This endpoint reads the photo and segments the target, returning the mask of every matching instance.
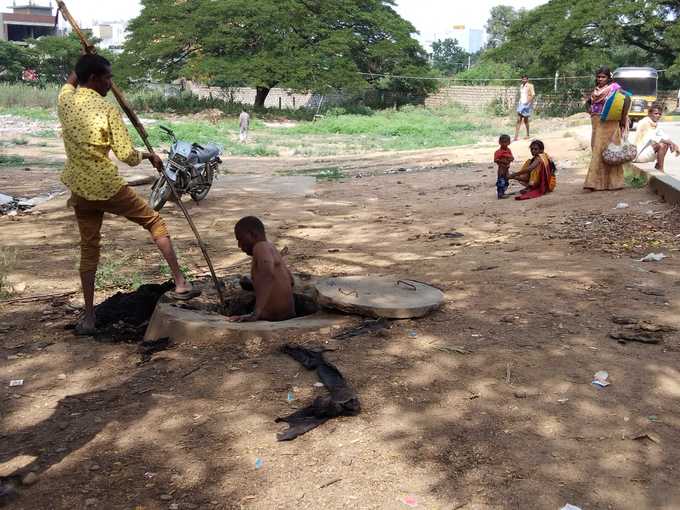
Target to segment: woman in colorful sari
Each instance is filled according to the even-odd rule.
[[[520,193],[516,200],[525,200],[539,197],[554,190],[556,186],[555,166],[553,161],[544,151],[544,145],[542,141],[538,140],[534,140],[530,145],[530,150],[533,157],[526,161],[518,172],[513,173],[508,177],[518,181],[526,186]]]
[[[605,163],[602,156],[603,152],[611,142],[620,144],[622,134],[628,122],[628,110],[631,102],[626,96],[619,120],[602,120],[601,117],[607,101],[613,94],[621,89],[620,85],[613,81],[612,75],[608,67],[602,67],[596,73],[596,86],[586,104],[591,117],[592,130],[591,139],[592,156],[584,185],[585,190],[594,191],[623,189],[624,185],[624,176],[623,165],[609,165]]]

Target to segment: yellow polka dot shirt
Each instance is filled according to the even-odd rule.
[[[141,153],[134,149],[132,141],[118,109],[93,90],[66,84],[61,89],[58,99],[58,111],[67,159],[61,180],[72,192],[88,200],[107,200],[116,194],[126,183],[118,173],[117,167],[109,158],[109,153],[112,149],[117,158],[131,166],[137,166],[141,161]]]

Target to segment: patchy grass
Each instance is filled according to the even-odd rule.
[[[311,168],[295,170],[296,169],[277,172],[278,175],[306,175],[315,177],[317,181],[337,181],[348,177],[346,173],[344,173],[342,169],[338,167],[322,167],[320,168]]]
[[[301,122],[295,126],[286,128],[266,125],[258,119],[253,119],[250,132],[252,143],[244,144],[238,143],[238,124],[236,119],[227,119],[215,124],[202,120],[165,122],[160,118],[160,123],[173,129],[180,139],[200,143],[212,142],[222,146],[226,155],[249,156],[275,156],[286,152],[308,156],[325,156],[373,151],[411,150],[452,146],[475,143],[482,138],[496,136],[495,128],[481,121],[475,116],[456,106],[434,109],[407,106],[397,111],[391,110],[361,115],[341,113],[324,117],[314,122]],[[155,146],[168,146],[169,140],[156,124],[148,128],[151,143]],[[133,133],[137,143],[142,145],[138,135]]]
[[[56,118],[56,111],[53,109],[49,109],[37,107],[6,107],[0,106],[0,115],[11,115],[37,121],[54,121]]]
[[[629,165],[626,165],[624,169],[624,178],[625,182],[628,187],[637,188],[641,188],[645,187],[648,183],[648,178],[646,174],[637,170],[633,168]]]
[[[23,138],[16,138],[11,140],[11,144],[21,146],[28,145],[29,143],[29,141],[27,139]]]
[[[41,130],[31,134],[33,137],[44,138],[57,138],[57,130],[47,129],[45,130]]]
[[[421,107],[406,106],[397,111],[389,110],[376,112],[371,115],[347,115],[327,116],[314,122],[302,123],[295,127],[279,131],[282,136],[293,137],[315,135],[319,137],[331,135],[341,135],[346,143],[366,149],[381,150],[407,150],[450,146],[473,143],[481,137],[493,134],[492,127],[481,123],[461,108],[454,106],[432,109]]]
[[[168,265],[164,262],[160,264],[158,269],[160,274],[167,279],[172,278],[172,274]],[[193,273],[189,267],[185,265],[180,265],[180,271],[186,278],[190,278]]]
[[[106,258],[98,267],[95,279],[95,289],[99,291],[110,289],[117,289],[134,290],[143,284],[143,278],[140,272],[131,273],[125,270],[129,267],[129,258],[118,258],[116,259]]]
[[[25,164],[25,158],[17,155],[7,154],[0,154],[0,166],[20,166]]]
[[[57,85],[51,85],[44,87],[39,87],[18,83],[14,84],[4,83],[0,85],[0,109],[20,109],[24,108],[47,109],[51,110],[55,108],[60,87]]]
[[[9,280],[9,275],[15,265],[17,258],[16,252],[14,249],[6,248],[0,248],[0,298],[4,299],[10,297],[14,294],[14,289]]]
[[[238,142],[238,122],[234,120],[213,124],[201,121],[189,122],[162,122],[163,125],[173,130],[178,139],[201,144],[214,143],[222,147],[224,155],[259,156],[278,156],[278,150],[258,143],[242,144]],[[156,147],[170,145],[170,138],[156,125],[152,125],[147,130],[151,144]],[[136,132],[131,130],[135,143],[142,147],[142,140]],[[263,125],[259,122],[255,122],[251,125]]]

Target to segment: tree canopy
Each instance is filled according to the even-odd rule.
[[[526,11],[523,9],[515,10],[513,7],[505,5],[499,5],[491,7],[490,15],[485,27],[487,34],[487,48],[497,48],[506,42],[507,38],[507,33],[511,25],[519,19]]]
[[[506,33],[507,41],[487,53],[487,58],[500,62],[505,62],[536,75],[550,75],[558,70],[563,73],[590,73],[600,65],[608,64],[613,67],[626,65],[637,66],[649,66],[667,70],[668,76],[680,77],[680,3],[676,0],[611,0],[606,6],[587,0],[553,0],[523,14],[511,23]]]
[[[11,81],[15,81],[20,79],[23,70],[29,66],[32,59],[31,52],[26,48],[17,45],[11,42],[0,40],[0,80]]]
[[[468,54],[458,43],[457,39],[448,38],[441,40],[437,40],[432,43],[432,66],[443,73],[448,75],[457,73],[466,67],[468,58]]]
[[[404,82],[385,79],[379,75],[389,74],[427,76],[430,71],[425,51],[413,37],[414,27],[395,12],[393,0],[262,0],[255,2],[248,0],[188,0],[181,2],[173,0],[142,0],[142,13],[129,24],[130,37],[125,46],[122,63],[128,74],[137,78],[147,76],[168,80],[183,77],[222,86],[248,85],[257,88],[256,106],[262,106],[269,90],[275,86],[325,93],[333,89],[356,91],[369,87],[379,88],[404,87]],[[408,80],[408,92],[432,87],[432,82]]]

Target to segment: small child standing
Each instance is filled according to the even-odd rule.
[[[510,135],[504,134],[499,137],[499,142],[500,148],[494,153],[494,162],[498,167],[496,186],[498,199],[506,198],[505,193],[509,185],[509,168],[514,159],[513,155],[509,147],[511,140]]]

